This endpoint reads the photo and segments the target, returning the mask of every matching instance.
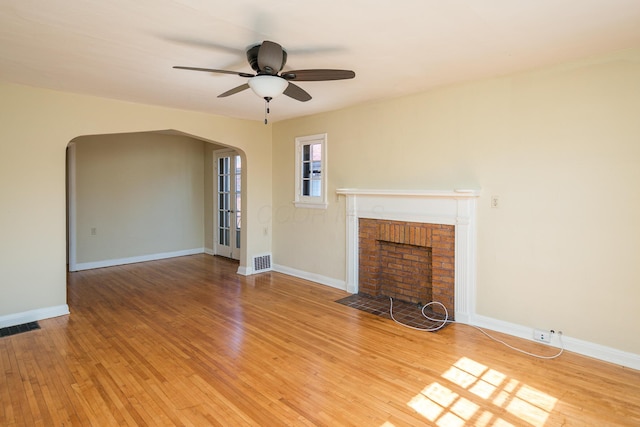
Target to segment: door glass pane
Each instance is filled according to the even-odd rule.
[[[235,174],[238,176],[242,175],[241,174],[242,167],[241,158],[240,156],[235,156],[235,163],[236,161],[235,170]],[[239,191],[239,188],[238,189]]]
[[[229,157],[222,157],[218,159],[218,210],[219,244],[221,245],[228,246],[230,242],[229,235],[229,206],[230,202],[229,185],[230,159]]]
[[[241,195],[241,180],[242,164],[240,156],[235,156],[235,204],[234,208],[236,216],[235,226],[236,234],[236,247],[240,249],[240,241],[241,219],[241,204],[242,200]]]
[[[219,159],[219,172],[221,175],[225,175],[229,173],[229,169],[230,169],[229,165],[230,159],[229,157],[223,157]]]
[[[236,228],[235,233],[236,231],[236,248],[240,249],[241,233],[241,214],[239,210],[236,215],[236,225],[235,223]]]

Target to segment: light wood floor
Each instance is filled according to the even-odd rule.
[[[640,372],[597,361],[569,353],[548,362],[515,353],[465,325],[452,325],[435,334],[405,329],[388,320],[335,303],[347,293],[276,273],[245,277],[236,275],[237,263],[205,255],[187,257],[69,274],[69,303],[72,315],[39,322],[43,329],[0,339],[0,426],[214,425],[375,426],[437,425],[442,426],[583,426],[640,425]],[[552,353],[554,349],[507,336],[510,342],[530,350]]]

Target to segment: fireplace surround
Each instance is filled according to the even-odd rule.
[[[346,236],[347,252],[346,257],[347,291],[353,293],[367,293],[366,284],[360,284],[361,275],[359,262],[361,241],[359,233],[360,223],[369,225],[369,220],[381,220],[383,225],[375,226],[385,228],[384,224],[397,225],[395,233],[409,233],[410,243],[413,226],[413,246],[430,247],[433,256],[433,247],[419,242],[416,246],[415,233],[422,233],[422,229],[430,231],[432,240],[434,230],[444,229],[445,239],[453,240],[453,260],[450,256],[443,258],[440,252],[432,271],[422,273],[441,276],[447,281],[453,281],[453,295],[440,294],[432,295],[433,300],[442,299],[457,321],[468,323],[475,310],[476,258],[476,206],[480,190],[406,190],[337,189],[337,194],[346,196]],[[395,243],[396,237],[389,238],[379,236],[373,240]],[[453,271],[444,271],[441,266],[452,267]]]

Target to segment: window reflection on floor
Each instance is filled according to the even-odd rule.
[[[508,426],[526,426],[543,427],[558,399],[506,375],[463,356],[442,375],[443,381],[431,383],[408,402],[409,406],[436,425],[443,427],[455,427],[468,425],[497,427]]]

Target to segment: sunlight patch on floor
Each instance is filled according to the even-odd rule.
[[[501,427],[520,425],[543,427],[556,404],[558,399],[506,375],[468,358],[463,357],[442,374],[443,381],[431,383],[406,404],[439,427],[456,427],[470,425],[485,427]]]

